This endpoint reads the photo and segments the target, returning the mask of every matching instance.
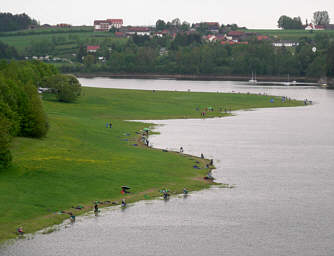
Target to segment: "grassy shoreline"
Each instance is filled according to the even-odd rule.
[[[120,192],[120,186],[125,185],[130,186],[133,193],[128,198],[128,203],[159,196],[159,189],[166,187],[170,190],[180,194],[185,186],[190,191],[208,188],[211,184],[203,179],[208,170],[205,166],[207,162],[196,157],[144,147],[138,140],[138,132],[149,124],[134,122],[128,122],[124,120],[142,120],[192,118],[202,118],[200,113],[210,106],[215,110],[207,112],[205,118],[226,116],[231,114],[224,111],[258,108],[303,106],[303,102],[292,100],[283,104],[280,97],[258,95],[211,93],[152,91],[109,89],[103,89],[84,87],[82,96],[76,103],[70,104],[59,103],[50,95],[44,95],[44,106],[49,117],[50,129],[47,137],[41,140],[25,138],[16,138],[11,145],[14,159],[13,165],[10,169],[0,171],[0,211],[4,214],[0,215],[0,242],[15,237],[16,226],[22,225],[25,232],[31,233],[46,227],[61,223],[64,219],[69,218],[67,214],[56,214],[60,211],[72,211],[76,214],[91,210],[95,201],[118,201],[124,197]],[[84,211],[74,211],[71,206],[85,205]],[[201,170],[193,168],[195,164],[200,165]],[[112,128],[105,127],[112,120]],[[269,101],[273,98],[274,102]]]

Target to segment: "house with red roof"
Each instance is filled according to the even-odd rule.
[[[95,20],[94,23],[94,30],[97,31],[108,31],[112,28],[120,29],[123,25],[123,19],[107,19],[105,20]]]
[[[87,53],[95,53],[99,48],[100,50],[100,46],[96,45],[95,46],[91,45],[88,45],[87,48]]]
[[[216,41],[216,36],[214,35],[206,35],[208,36],[203,36],[203,39],[211,43]]]
[[[315,30],[325,30],[325,26],[323,25],[315,25]]]
[[[73,26],[71,24],[61,23],[59,24],[57,24],[56,27],[65,28],[69,28]]]
[[[269,38],[269,37],[264,35],[261,35],[257,36],[257,38],[258,41],[268,40]]]
[[[240,37],[246,33],[242,31],[230,31],[229,33],[228,31],[228,36],[236,37]]]
[[[229,32],[225,35],[226,39],[236,41],[234,42],[238,42],[241,38],[245,36],[245,32],[241,31],[231,31]]]
[[[198,29],[202,26],[204,25],[207,29],[209,32],[217,34],[218,33],[219,33],[220,26],[219,22],[202,22],[200,23],[196,23],[192,25],[194,25],[194,29]]]

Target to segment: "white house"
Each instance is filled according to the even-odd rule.
[[[280,41],[272,43],[273,46],[276,47],[294,47],[299,45],[299,43],[298,42],[286,41]]]
[[[151,28],[147,27],[128,27],[124,29],[124,32],[128,35],[134,35],[136,34],[142,36],[146,36],[144,35],[150,36],[151,32]]]
[[[95,31],[108,31],[112,28],[120,29],[123,25],[123,19],[108,19],[106,20],[95,20],[94,23],[94,27]]]
[[[314,28],[313,24],[312,23],[308,24],[305,28],[305,30],[313,30]]]

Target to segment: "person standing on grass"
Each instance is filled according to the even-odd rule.
[[[97,213],[98,213],[99,209],[98,208],[98,204],[96,201],[94,207],[94,212]]]
[[[112,128],[112,122],[110,120],[109,127],[110,128]]]

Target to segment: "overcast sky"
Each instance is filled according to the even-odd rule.
[[[216,21],[225,24],[237,23],[240,26],[245,26],[249,28],[277,28],[277,21],[281,15],[286,15],[292,17],[300,16],[304,24],[305,19],[311,20],[314,11],[323,10],[327,10],[331,19],[331,23],[334,23],[334,0],[227,0],[137,0],[97,0],[93,1],[71,0],[58,0],[54,1],[42,0],[1,0],[0,12],[10,12],[15,14],[24,12],[33,18],[37,19],[42,24],[46,23],[50,24],[65,23],[69,23],[73,25],[92,25],[95,19],[118,18],[122,18],[125,25],[154,25],[157,19],[170,20],[177,17],[191,23],[203,21]]]

